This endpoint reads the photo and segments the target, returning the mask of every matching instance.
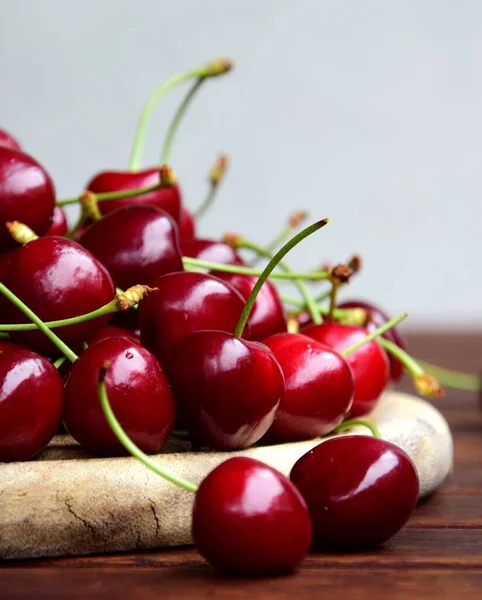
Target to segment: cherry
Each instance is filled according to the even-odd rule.
[[[172,347],[176,342],[192,332],[208,329],[227,331],[233,331],[243,310],[244,303],[241,295],[228,284],[213,276],[194,272],[179,272],[165,275],[157,279],[153,284],[157,291],[152,292],[141,304],[138,309],[142,343],[154,353],[164,367]],[[244,335],[249,338],[249,329]]]
[[[89,452],[96,455],[108,456],[122,454],[122,447],[106,421],[99,402],[97,389],[99,372],[104,365],[110,364],[106,377],[106,385],[114,411],[127,433],[143,451],[153,453],[160,449],[172,431],[175,415],[174,401],[165,376],[155,357],[146,349],[126,337],[110,337],[99,341],[88,347],[73,364],[65,388],[65,397],[62,421],[69,433]]]
[[[139,282],[150,285],[159,276],[171,272],[184,270],[178,244],[178,235],[177,228],[171,217],[164,211],[149,205],[130,205],[109,214],[89,227],[82,236],[79,243],[89,250],[108,270],[117,286],[125,289]]]
[[[10,344],[8,348],[2,348],[0,355],[0,462],[21,461],[29,459],[44,449],[55,433],[60,422],[63,392],[62,381],[56,369],[48,360],[33,352]]]
[[[16,252],[17,248],[11,250],[0,253],[0,281],[3,281],[8,270],[9,265],[12,257]]]
[[[18,141],[10,134],[6,131],[0,128],[0,147],[4,147],[15,150],[21,150],[21,147]]]
[[[387,322],[390,318],[381,308],[369,302],[360,300],[349,300],[338,304],[338,308],[361,308],[365,310],[368,318],[365,327],[369,332],[374,330]],[[399,381],[403,374],[404,368],[401,362],[389,354],[388,356],[390,364],[390,376],[393,381]],[[396,328],[392,328],[385,333],[383,337],[405,350],[406,346],[401,336]]]
[[[58,237],[45,237],[32,240],[13,252],[3,282],[16,295],[43,320],[50,321],[74,317],[97,309],[114,299],[114,285],[106,269],[85,249],[73,241]],[[57,329],[60,338],[70,345],[75,346],[83,341],[94,331],[107,323],[110,315],[105,315],[95,319]],[[46,355],[55,355],[54,345],[39,331],[11,331],[11,339]],[[5,298],[0,298],[2,320],[7,323],[26,323],[30,320]]]
[[[45,234],[51,225],[55,204],[55,191],[53,183],[50,177],[43,167],[32,157],[22,152],[5,147],[0,146],[0,251],[15,248],[16,244],[5,226],[6,222],[17,220],[29,226],[39,235]]]
[[[324,546],[340,548],[360,548],[381,544],[397,533],[409,518],[417,502],[419,491],[419,482],[415,466],[405,452],[396,446],[384,440],[361,435],[335,437],[320,444],[299,459],[292,468],[290,478],[300,491],[307,503],[312,520],[314,540]]]
[[[353,402],[349,415],[353,417],[365,415],[372,410],[389,382],[389,362],[385,352],[376,341],[370,341],[345,358],[353,371],[355,389]],[[339,352],[345,349],[366,337],[367,333],[363,328],[332,322],[325,322],[320,325],[316,325],[303,329],[303,334]]]
[[[140,338],[137,334],[132,331],[118,327],[114,325],[105,325],[91,334],[91,335],[87,337],[86,341],[89,346],[101,340],[116,337],[125,337],[131,341],[140,344]],[[117,314],[137,313],[136,311],[127,311],[124,313],[115,313]]]
[[[181,242],[191,241],[194,237],[196,228],[194,218],[191,212],[185,207],[181,207],[181,210],[179,224],[179,238]]]
[[[181,245],[182,255],[187,257],[194,258],[205,261],[231,265],[245,265],[245,263],[236,251],[230,246],[222,242],[205,239],[192,239],[194,240],[181,241]]]
[[[332,349],[310,338],[300,334],[280,333],[266,339],[262,342],[271,349],[281,368],[285,381],[284,393],[274,421],[266,436],[271,441],[293,441],[313,438],[325,435],[331,432],[344,420],[352,404],[354,392],[354,381],[352,371],[344,358]]]
[[[66,215],[63,209],[59,206],[55,206],[51,225],[45,234],[47,236],[55,236],[64,237],[68,230],[68,225]]]
[[[286,318],[283,306],[276,288],[270,281],[266,281],[258,294],[248,321],[250,328],[250,338],[254,340],[262,340],[267,337],[274,334],[286,331],[287,327]],[[238,291],[247,300],[257,280],[257,277],[242,275],[234,273],[217,272],[215,276],[228,283]]]
[[[214,567],[223,572],[245,575],[275,575],[290,571],[297,566],[308,552],[311,541],[312,530],[309,515],[304,500],[290,481],[274,469],[252,458],[236,457],[224,462],[213,470],[201,483],[195,497],[193,512],[192,532],[195,547]]]

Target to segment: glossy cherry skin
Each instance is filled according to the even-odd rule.
[[[151,285],[157,277],[167,273],[184,270],[179,248],[177,227],[171,216],[164,211],[150,205],[130,205],[110,213],[89,227],[81,237],[79,243],[89,250],[108,270],[117,286],[125,289],[136,284]]]
[[[12,257],[18,248],[16,248],[11,250],[0,253],[0,282],[3,282],[4,279],[9,267],[10,261]]]
[[[278,471],[255,459],[244,457],[234,457],[222,463],[207,475],[200,485],[195,497],[193,511],[192,532],[194,543],[199,552],[219,571],[233,574],[253,576],[281,574],[293,570],[307,554],[311,543],[312,529],[306,503],[294,485]]]
[[[183,256],[194,258],[205,261],[218,263],[245,266],[244,262],[237,252],[229,245],[218,241],[203,239],[192,239],[194,240],[181,241],[181,249]]]
[[[265,346],[257,342],[248,342],[223,331],[198,331],[183,338],[171,349],[167,363],[166,372],[173,391],[179,413],[180,420],[186,428],[195,444],[223,450],[233,450],[246,448],[257,442],[271,426],[283,393],[284,383],[282,372],[271,351]]]
[[[128,435],[144,452],[153,453],[160,449],[170,434],[174,425],[175,413],[174,401],[168,384],[160,365],[152,354],[137,343],[123,337],[111,337],[97,342],[87,348],[72,366],[65,388],[65,397],[62,421],[69,433],[89,452],[96,455],[109,456],[125,454],[125,451],[111,429],[103,414],[98,394],[98,378],[100,369],[108,362],[110,365],[105,378],[107,393],[113,412]]]
[[[69,318],[93,311],[110,302],[115,295],[114,284],[105,267],[85,249],[73,241],[58,237],[43,237],[32,241],[13,252],[3,283],[44,321],[50,321]],[[74,347],[82,342],[93,332],[108,322],[110,314],[89,321],[56,329],[57,335],[70,346]],[[11,332],[12,340],[29,347],[45,355],[57,357],[58,351],[48,339],[39,331]],[[0,300],[0,309],[4,323],[26,323],[30,320],[9,301],[2,296]]]
[[[62,381],[55,367],[45,358],[29,350],[12,347],[0,352],[0,462],[21,461],[30,459],[45,448],[55,433],[59,425],[62,410],[63,388]]]
[[[193,272],[181,272],[164,275],[155,281],[154,285],[158,290],[149,294],[140,304],[138,310],[142,344],[154,353],[163,366],[168,358],[170,350],[176,342],[192,332],[211,329],[233,333],[245,304],[241,295],[228,284],[211,275]],[[250,332],[248,327],[242,335],[249,340]]]
[[[181,207],[180,219],[179,224],[179,237],[182,243],[184,241],[189,241],[193,239],[195,235],[196,230],[195,221],[193,216],[191,212],[185,207]]]
[[[249,322],[251,335],[251,339],[260,341],[269,336],[282,332],[286,332],[287,328],[286,318],[282,303],[276,288],[270,281],[266,281],[263,285],[257,297],[249,317]],[[226,282],[239,291],[245,300],[247,300],[258,278],[254,276],[241,275],[233,273],[217,272],[212,274]]]
[[[89,346],[101,340],[110,338],[115,337],[125,337],[131,341],[135,343],[140,344],[140,338],[137,334],[132,331],[118,327],[114,325],[105,325],[91,334],[86,340],[86,341]]]
[[[307,503],[312,521],[314,541],[323,546],[352,549],[379,545],[395,535],[404,525],[414,510],[419,494],[419,481],[415,466],[407,454],[398,447],[384,440],[361,435],[355,435],[329,439],[322,443],[300,458],[293,467],[290,476],[292,482],[297,486]]]
[[[385,352],[375,340],[365,344],[357,350],[345,357],[353,372],[355,389],[353,402],[348,416],[353,417],[363,416],[370,412],[375,406],[389,382],[390,372],[388,358]],[[332,322],[305,328],[302,333],[339,352],[366,337],[367,331],[363,328]]]
[[[55,236],[64,237],[68,230],[68,224],[65,212],[60,206],[55,206],[51,226],[45,234],[47,236]]]
[[[6,131],[0,128],[0,146],[8,148],[15,150],[21,150],[21,147],[18,141],[10,134]]]
[[[281,333],[265,339],[263,343],[271,349],[283,372],[285,383],[284,393],[274,421],[266,436],[270,441],[285,442],[309,439],[325,435],[334,430],[345,418],[352,404],[354,393],[354,381],[352,372],[347,362],[336,351],[301,334]]]
[[[6,222],[17,220],[27,225],[38,235],[44,235],[50,227],[55,206],[55,191],[53,183],[50,177],[43,167],[33,158],[23,152],[0,146],[0,251],[16,247],[17,243],[13,239],[5,226]]]
[[[124,171],[104,171],[98,174],[88,182],[86,189],[98,194],[108,192],[132,190],[150,187],[158,184],[160,180],[159,168],[156,167],[134,172]],[[181,200],[180,190],[177,184],[172,187],[160,189],[143,195],[127,198],[99,202],[100,212],[105,215],[127,205],[148,204],[164,210],[173,217],[176,222],[180,220]]]
[[[362,308],[367,312],[368,318],[368,322],[365,327],[368,333],[384,325],[390,318],[381,308],[371,303],[360,300],[347,300],[338,305],[341,308]],[[404,368],[401,362],[389,354],[388,357],[390,365],[390,376],[393,381],[399,381],[403,374]],[[405,343],[396,327],[394,327],[383,334],[384,338],[392,342],[401,348],[406,349]]]

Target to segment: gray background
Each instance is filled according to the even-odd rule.
[[[232,156],[232,165],[215,210],[202,222],[201,233],[212,236],[234,229],[265,242],[281,227],[292,208],[308,208],[313,218],[331,216],[331,224],[293,253],[291,264],[306,270],[328,259],[343,260],[356,250],[364,254],[365,271],[353,284],[353,293],[375,299],[392,313],[408,309],[412,322],[448,325],[482,323],[481,243],[480,239],[482,174],[482,2],[429,0],[380,1],[264,0],[140,0],[136,2],[121,0],[0,0],[0,125],[10,129],[52,173],[60,196],[75,195],[96,170],[127,167],[138,113],[151,89],[170,75],[222,54],[237,60],[237,70],[227,78],[207,83],[181,130],[172,163],[178,172],[187,206],[195,207],[204,195],[206,173],[218,151],[225,150]],[[178,89],[160,106],[153,121],[144,156],[145,164],[156,163],[165,126],[182,94]]]

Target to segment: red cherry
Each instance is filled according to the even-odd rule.
[[[367,312],[368,318],[368,323],[365,328],[369,332],[373,331],[390,320],[390,317],[379,307],[371,303],[360,300],[349,300],[337,305],[341,308],[362,308]],[[404,369],[402,363],[391,355],[388,355],[390,366],[390,374],[392,381],[399,381],[403,375]],[[383,334],[383,337],[405,350],[406,346],[396,327],[394,327]]]
[[[6,286],[15,294],[44,321],[50,321],[74,317],[97,309],[111,301],[115,294],[114,285],[106,269],[85,249],[73,241],[58,237],[42,237],[34,240],[19,248],[12,254],[9,266],[3,280]],[[94,331],[107,323],[109,316],[107,315],[93,320],[57,329],[56,333],[69,346],[75,346],[83,341]],[[12,339],[43,354],[56,356],[58,352],[50,341],[39,331],[10,332]],[[3,296],[0,300],[1,319],[6,323],[28,323],[27,317]]]
[[[10,261],[12,257],[18,248],[17,248],[4,252],[0,254],[0,282],[3,282],[4,279],[9,267]]]
[[[2,339],[0,339],[0,352],[2,352],[5,350],[17,349],[18,350],[27,350],[27,349],[20,345],[14,343],[8,340]]]
[[[193,240],[196,228],[194,218],[192,214],[187,208],[181,207],[180,219],[179,226],[179,237],[181,242]]]
[[[167,273],[184,270],[178,244],[178,234],[176,224],[166,212],[150,205],[130,205],[110,213],[90,226],[81,237],[79,243],[89,250],[108,270],[117,286],[125,289],[138,283],[149,285],[159,276]]]
[[[195,497],[193,512],[192,532],[195,545],[199,551],[213,566],[221,571],[243,575],[275,575],[290,571],[298,565],[308,552],[311,541],[312,528],[305,502],[297,490],[288,479],[272,468],[254,459],[236,456],[224,462],[213,470],[201,483]]]
[[[0,146],[15,150],[21,150],[21,147],[18,141],[10,134],[7,131],[0,129]]]
[[[233,332],[244,307],[244,301],[241,295],[228,284],[210,275],[193,272],[179,272],[163,276],[155,281],[154,286],[159,289],[151,293],[140,303],[138,312],[142,343],[154,353],[163,366],[168,358],[171,348],[178,340],[195,331],[211,329]],[[244,337],[249,338],[249,327],[245,332]]]
[[[159,166],[141,171],[104,171],[98,174],[87,184],[86,189],[98,194],[109,192],[132,190],[150,187],[158,184],[160,181]],[[100,212],[105,215],[128,205],[147,204],[164,210],[173,217],[175,221],[179,223],[181,206],[181,196],[179,187],[176,183],[173,187],[162,188],[143,195],[120,199],[103,201],[98,203]]]
[[[274,421],[267,434],[268,440],[285,441],[292,441],[308,439],[325,435],[331,432],[344,420],[352,404],[354,392],[354,381],[352,371],[343,357],[333,350],[301,334],[281,333],[266,339],[262,342],[271,349],[281,368],[285,381],[284,393]]]
[[[173,391],[180,418],[195,443],[223,450],[232,450],[246,448],[254,444],[264,435],[271,425],[283,393],[284,384],[282,372],[271,351],[265,346],[257,342],[248,342],[223,331],[199,331],[182,338],[171,350],[167,363],[166,372]]]
[[[101,340],[116,337],[125,337],[131,341],[140,344],[140,337],[135,333],[126,329],[112,325],[105,325],[96,331],[87,338],[86,341],[89,346]],[[131,312],[130,310],[125,312]],[[118,314],[124,314],[123,312]],[[133,310],[132,312],[137,312]]]
[[[251,339],[256,340],[262,340],[267,337],[287,330],[286,318],[283,306],[276,288],[268,279],[263,285],[257,297],[249,317],[249,322],[251,335]],[[254,276],[239,275],[235,273],[217,272],[213,275],[227,282],[240,292],[244,299],[247,300],[258,278]]]
[[[66,215],[64,210],[59,206],[55,206],[51,226],[45,234],[47,236],[55,236],[64,237],[68,230],[68,225]]]
[[[0,146],[0,251],[16,247],[16,243],[12,238],[5,226],[7,222],[17,220],[27,225],[38,235],[44,235],[50,227],[55,206],[55,191],[53,183],[50,177],[43,167],[33,158],[23,152]]]
[[[356,435],[330,439],[322,443],[299,459],[293,467],[290,477],[307,502],[313,525],[314,540],[322,545],[341,548],[358,548],[381,544],[397,533],[410,517],[417,502],[419,491],[419,482],[415,466],[405,452],[396,446],[384,440],[365,436]]]
[[[353,371],[355,390],[353,403],[348,416],[355,417],[365,415],[372,410],[389,382],[389,363],[386,353],[376,341],[370,341],[346,357],[348,363]],[[339,352],[343,351],[353,344],[366,337],[367,331],[360,327],[351,326],[333,322],[328,322],[310,327],[303,329],[303,334]]]
[[[21,461],[29,459],[44,449],[55,433],[60,422],[63,391],[62,381],[56,369],[48,360],[33,352],[13,346],[0,352],[0,462]]]
[[[100,369],[108,362],[110,366],[105,379],[110,402],[115,415],[128,435],[144,452],[153,453],[160,449],[172,431],[175,415],[174,403],[170,389],[161,367],[153,355],[139,344],[124,337],[111,337],[100,341],[88,347],[73,364],[65,388],[65,396],[63,416],[62,420],[67,430],[85,449],[93,454],[107,456],[123,454],[124,449],[112,431],[103,414],[98,395],[98,378]]]
[[[229,245],[218,241],[203,239],[194,239],[189,241],[181,241],[181,245],[182,255],[188,257],[210,262],[214,262],[223,264],[240,265],[245,265],[245,263],[236,251]]]

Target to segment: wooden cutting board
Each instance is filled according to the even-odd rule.
[[[163,480],[131,457],[104,459],[91,458],[68,436],[56,436],[44,453],[35,460],[21,463],[0,463],[0,559],[87,554],[191,544],[190,526],[193,495]],[[383,438],[403,448],[416,464],[421,484],[420,497],[427,496],[441,484],[450,471],[453,458],[453,441],[448,425],[440,413],[429,403],[411,395],[392,391],[385,394],[377,408],[369,417],[379,428]],[[216,466],[229,457],[237,455],[251,456],[267,463],[287,475],[298,458],[322,440],[317,439],[304,442],[258,447],[235,453],[205,452],[191,453],[189,444],[178,442],[169,443],[154,460],[173,472],[197,484]],[[350,434],[367,434],[366,428],[356,428]]]

